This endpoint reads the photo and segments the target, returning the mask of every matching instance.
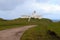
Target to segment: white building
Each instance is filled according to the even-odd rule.
[[[27,15],[22,15],[21,18],[31,18],[29,17],[34,18],[42,19],[42,16],[41,15],[37,15],[36,11],[34,11],[31,16]]]
[[[21,18],[29,18],[31,16],[26,15],[22,15]]]

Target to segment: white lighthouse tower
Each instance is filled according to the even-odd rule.
[[[35,18],[36,12],[35,10],[30,17],[29,16],[28,22],[32,19],[30,18]]]
[[[42,16],[41,15],[37,15],[36,11],[35,10],[29,18],[28,21],[32,20],[31,19],[31,18],[35,18],[42,19]]]
[[[35,18],[36,14],[36,12],[35,10],[32,14],[32,18]]]
[[[32,18],[36,18],[41,19],[42,17],[40,14],[39,16],[35,10],[32,14]]]

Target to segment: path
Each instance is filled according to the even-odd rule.
[[[32,27],[35,27],[37,25],[29,25],[31,26],[26,26],[18,28],[14,28],[5,30],[0,31],[0,40],[20,40],[21,37],[23,33],[27,30]]]

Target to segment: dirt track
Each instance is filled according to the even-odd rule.
[[[14,28],[5,30],[0,31],[0,40],[20,40],[21,37],[24,32],[25,31],[32,27],[35,27],[37,25],[29,25],[31,26],[26,26],[18,28]]]

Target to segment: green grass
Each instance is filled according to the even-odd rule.
[[[44,20],[46,21],[37,19],[32,18],[30,22],[29,23],[27,18],[19,18],[12,20],[5,20],[1,18],[0,19],[0,30],[2,30],[12,28],[19,27],[27,25],[36,25],[41,24],[37,22],[42,22],[40,23],[47,21],[49,20]]]
[[[36,24],[41,24],[37,22],[41,22],[41,23],[47,21],[47,20],[44,21],[44,20],[35,19],[33,17],[29,23],[27,18],[18,18],[13,20],[4,20],[4,19],[0,18],[0,29],[4,29],[5,28],[7,29],[7,28],[12,28],[16,26],[25,26],[25,25],[36,25]],[[41,22],[41,21],[43,21]]]
[[[34,19],[33,17],[29,23],[27,18],[23,19],[21,18],[17,18],[19,19],[9,20],[0,19],[0,30],[8,29],[12,28],[19,27],[27,25],[38,25],[36,27],[32,28],[31,28],[25,32],[21,38],[21,40],[58,40],[56,38],[52,38],[51,36],[47,34],[47,30],[51,30],[55,32],[59,37],[60,35],[60,22],[53,22],[49,19],[44,19],[46,18],[40,19]]]
[[[50,20],[44,19],[40,19],[42,20],[38,20],[40,21],[36,24],[39,25],[26,31],[21,38],[21,40],[59,40],[57,38],[53,38],[48,34],[47,33],[48,30],[54,31],[59,37],[60,35],[60,22],[53,22]]]
[[[28,19],[27,19],[17,18],[19,19],[9,20],[0,19],[0,30],[8,29],[18,27],[29,25],[33,25],[32,24],[27,22]]]

